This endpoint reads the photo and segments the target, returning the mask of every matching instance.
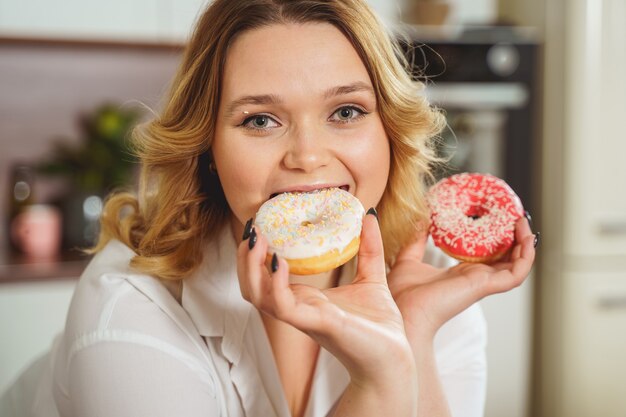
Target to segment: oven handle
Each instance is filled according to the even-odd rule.
[[[516,109],[523,108],[528,103],[529,95],[527,87],[522,83],[468,83],[442,82],[435,84],[429,84],[426,88],[426,95],[431,102],[442,107],[448,107],[478,109]]]

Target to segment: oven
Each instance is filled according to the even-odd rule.
[[[447,116],[448,128],[444,131],[438,148],[441,155],[450,159],[448,169],[437,174],[442,176],[465,171],[488,173],[505,179],[518,194],[527,208],[535,206],[533,188],[533,167],[538,165],[537,145],[538,127],[537,89],[538,51],[539,45],[533,32],[529,29],[502,27],[479,27],[472,29],[459,29],[445,33],[444,31],[424,33],[417,31],[411,35],[415,76],[426,80],[427,85],[426,92],[431,102],[444,110]]]

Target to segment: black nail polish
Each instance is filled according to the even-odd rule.
[[[367,212],[366,214],[370,215],[374,215],[378,221],[378,214],[375,208],[373,207],[371,207]]]
[[[539,245],[540,241],[540,232],[536,232],[534,240],[533,245],[535,248]]]
[[[278,263],[278,259],[276,253],[274,253],[272,257],[271,266],[272,273],[275,273],[278,269],[279,265]]]
[[[254,247],[257,241],[257,234],[255,228],[252,228],[250,233],[249,240],[249,248],[251,251]]]
[[[251,230],[252,228],[252,224],[253,218],[250,218],[246,223],[243,234],[242,241],[244,241],[250,237]]]
[[[532,218],[529,212],[527,211],[525,211],[524,214],[528,222],[531,229],[532,231],[533,225]]]

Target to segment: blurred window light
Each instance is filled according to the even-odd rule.
[[[97,220],[102,212],[103,206],[102,198],[98,196],[93,195],[86,198],[83,203],[83,213],[85,218],[89,220]]]

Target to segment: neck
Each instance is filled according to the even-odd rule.
[[[232,233],[236,242],[240,243],[243,235],[244,227],[244,226],[232,213],[231,215],[230,224]]]

